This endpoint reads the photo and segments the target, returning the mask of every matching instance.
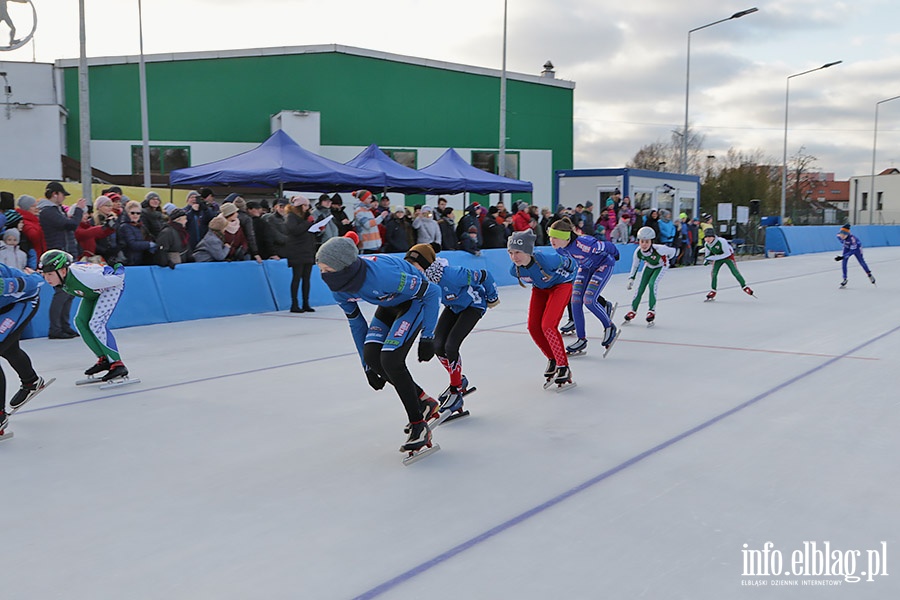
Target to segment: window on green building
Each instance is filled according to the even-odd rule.
[[[472,151],[471,164],[477,168],[493,174],[498,174],[499,151]],[[504,176],[513,179],[519,179],[519,152],[505,152],[506,163]]]
[[[395,161],[402,165],[412,169],[417,169],[417,150],[395,149],[387,149],[381,148],[384,153]]]
[[[155,146],[150,146],[150,173],[165,174],[177,169],[185,168],[191,166],[190,159],[190,147]],[[143,147],[139,145],[131,145],[131,152],[132,174],[138,174],[143,173]]]

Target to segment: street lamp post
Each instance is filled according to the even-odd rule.
[[[693,29],[689,30],[687,38],[687,55],[686,78],[685,107],[685,118],[682,138],[681,161],[680,173],[687,173],[687,158],[689,105],[690,71],[690,46],[692,33],[712,26],[723,22],[739,18],[758,11],[758,8],[755,7],[735,13],[727,18],[718,20]]]
[[[878,112],[880,104],[900,99],[900,95],[877,102],[875,105],[875,115],[873,141],[873,150],[872,167],[870,183],[869,206],[869,216],[870,214],[869,225],[873,224],[873,217],[875,202],[874,190],[876,161],[877,130],[878,124]]]
[[[796,77],[837,65],[842,63],[842,61],[834,61],[823,65],[817,68],[794,74],[787,77],[785,103],[784,141],[783,154],[782,179],[780,217],[783,225],[786,214],[786,196],[787,174],[787,143],[788,121],[788,111],[789,89],[790,79]]]

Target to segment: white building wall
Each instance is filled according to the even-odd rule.
[[[24,63],[0,61],[0,72],[7,74],[0,78],[0,159],[0,179],[25,179],[48,180],[60,179],[62,173],[61,156],[64,152],[64,129],[66,114],[61,101],[52,64]],[[6,90],[7,84],[11,89],[11,94],[7,97]]]
[[[875,175],[874,197],[877,201],[878,193],[882,192],[882,210],[872,212],[873,206],[870,198],[865,212],[861,210],[863,194],[868,197],[871,191],[872,177],[866,176],[854,177],[850,179],[850,200],[848,208],[852,224],[895,224],[900,223],[900,173],[883,175]],[[877,208],[877,204],[873,207]]]

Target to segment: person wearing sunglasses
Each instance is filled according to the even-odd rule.
[[[151,264],[147,257],[157,251],[158,245],[153,241],[149,239],[149,235],[145,231],[141,220],[142,210],[140,203],[130,200],[125,207],[122,220],[118,230],[117,236],[120,249],[123,253],[126,260],[125,264],[130,266]]]

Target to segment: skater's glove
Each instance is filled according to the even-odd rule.
[[[634,280],[630,278],[627,284],[627,290],[632,290],[634,282]]]
[[[835,261],[840,262],[842,260],[842,256],[835,256],[834,259]]]
[[[25,280],[19,277],[13,277],[9,278],[0,278],[0,288],[3,288],[0,292],[4,295],[9,295],[19,293],[23,291],[25,286]]]
[[[492,308],[497,306],[500,302],[499,296],[498,298],[495,298],[487,300],[487,304],[488,308]]]
[[[381,390],[386,384],[386,380],[382,377],[375,371],[371,369],[366,369],[365,372],[369,385],[376,391]]]
[[[433,358],[435,353],[434,346],[434,340],[430,338],[421,338],[418,347],[418,358],[419,362],[428,362]]]

